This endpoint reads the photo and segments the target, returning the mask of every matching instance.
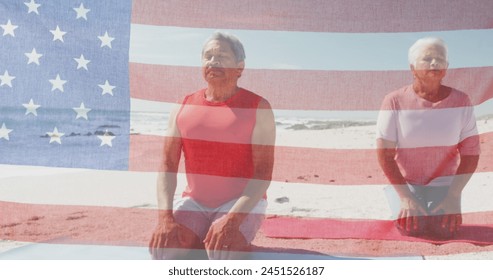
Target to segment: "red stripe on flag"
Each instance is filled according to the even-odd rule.
[[[239,85],[266,98],[271,104],[273,109],[310,110],[379,110],[383,99],[385,95],[408,84],[412,83],[412,75],[410,71],[333,71],[311,70],[269,70],[247,69],[239,81]],[[130,83],[131,97],[141,99],[166,102],[176,102],[182,99],[185,95],[196,91],[207,86],[198,67],[153,65],[130,63]],[[449,69],[444,84],[453,87],[466,93],[470,96],[472,102],[475,106],[493,97],[493,67]]]
[[[414,1],[400,0],[379,0],[371,1],[349,0],[257,0],[253,1],[233,0],[225,0],[213,5],[208,0],[193,0],[189,1],[177,0],[133,0],[132,22],[140,24],[208,28],[246,29],[321,32],[413,32],[439,30],[479,29],[493,28],[493,20],[491,16],[493,5],[492,1],[479,1],[473,2],[457,0]]]
[[[27,204],[6,202],[0,202],[0,239],[33,242],[89,244],[123,245],[146,246],[156,225],[157,212],[143,209],[108,207]]]
[[[273,181],[301,183],[344,185],[371,185],[388,183],[377,161],[376,150],[372,149],[329,149],[276,146],[273,177]],[[133,171],[157,171],[162,170],[162,163],[164,159],[163,151],[165,136],[131,135],[130,140],[130,162],[129,169]],[[479,164],[476,172],[493,172],[491,161],[493,157],[493,132],[480,134],[481,152]],[[180,164],[179,172],[184,172],[184,165]],[[219,173],[207,175],[222,175]],[[424,148],[428,150],[437,148]]]
[[[0,239],[42,243],[65,244],[113,245],[124,246],[147,246],[157,222],[157,210],[130,208],[26,204],[7,202],[0,202]],[[389,236],[391,222],[378,220],[359,221],[347,219],[304,219],[284,217],[278,217],[264,221],[262,229],[252,244],[264,246],[257,249],[265,251],[266,247],[277,247],[281,250],[310,248],[313,252],[322,252],[339,255],[345,253],[372,256],[419,255],[438,255],[451,253],[450,248],[444,249],[432,245],[438,242],[395,235]],[[493,245],[492,234],[493,212],[480,212],[464,214],[464,221],[471,235],[466,239],[454,241],[454,253],[465,253],[491,250],[491,247],[475,246],[471,244]],[[294,225],[310,226],[298,239],[290,240],[265,237],[264,232],[268,235],[288,235],[298,228]],[[341,240],[351,238],[357,241],[351,249]],[[392,248],[386,247],[382,248],[381,240],[394,240]],[[327,232],[332,232],[330,237],[335,239],[306,239],[311,237],[322,238],[321,233],[327,236]]]

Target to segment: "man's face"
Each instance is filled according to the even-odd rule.
[[[242,71],[244,67],[244,62],[237,62],[235,55],[228,42],[226,42],[219,40],[211,40],[204,48],[202,56],[202,62],[203,76],[208,83],[225,83],[233,81],[236,83],[237,79],[241,76]]]
[[[431,45],[423,48],[417,58],[415,65],[411,67],[413,73],[418,79],[433,80],[441,80],[445,76],[448,65],[448,63],[444,54],[444,50],[442,48],[435,46]]]

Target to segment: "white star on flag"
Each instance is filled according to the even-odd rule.
[[[32,12],[33,12],[39,15],[38,9],[41,5],[42,4],[38,4],[33,0],[32,0],[28,3],[29,2],[24,2],[24,3],[28,8],[28,14]]]
[[[7,70],[6,70],[3,75],[0,75],[0,86],[6,85],[10,87],[12,87],[12,80],[15,79],[15,76],[10,76]]]
[[[97,136],[101,141],[101,145],[99,146],[109,145],[107,146],[112,147],[112,140],[116,137],[111,135],[107,132],[109,131],[107,129],[104,135],[99,135]]]
[[[102,90],[102,95],[109,94],[112,96],[113,96],[113,88],[114,90],[115,86],[110,85],[107,79],[105,82],[106,83],[102,85],[98,85],[103,91]]]
[[[65,92],[64,91],[63,85],[68,81],[60,79],[60,77],[58,73],[55,79],[48,80],[52,85],[52,90],[50,91],[53,91],[57,89],[61,91],[61,92]]]
[[[87,65],[90,61],[91,60],[86,60],[82,54],[81,54],[80,58],[74,58],[74,60],[78,63],[77,68],[77,69],[84,68],[86,70],[88,70]]]
[[[21,104],[26,108],[26,112],[25,115],[32,114],[36,116],[37,116],[37,112],[36,110],[42,106],[34,104],[34,102],[32,98],[31,98],[28,104]]]
[[[24,54],[28,57],[28,61],[27,64],[36,63],[34,64],[40,65],[39,58],[43,56],[44,55],[40,54],[37,53],[35,48],[33,48],[31,53],[26,53]]]
[[[98,36],[98,37],[101,41],[101,48],[105,46],[112,48],[111,43],[115,38],[109,36],[107,30],[103,36]]]
[[[53,35],[53,41],[60,40],[62,42],[64,42],[63,37],[67,32],[65,32],[61,31],[58,25],[57,25],[55,30],[50,30],[50,31]]]
[[[82,168],[112,170],[127,170],[129,165],[128,161],[130,118],[130,76],[128,70],[131,66],[129,55],[132,42],[130,37],[133,0],[0,0],[0,129],[0,165],[28,165],[58,168]],[[0,221],[2,218],[2,198],[0,194]],[[112,75],[112,73],[124,73],[121,75]],[[3,170],[0,166],[0,178]],[[95,136],[102,136],[103,141]]]
[[[90,10],[91,9],[86,9],[83,4],[82,2],[80,6],[78,7],[80,8],[72,8],[76,11],[77,15],[76,19],[83,18],[86,20],[87,20],[87,14]]]
[[[61,144],[61,137],[64,136],[64,133],[59,132],[56,126],[53,131],[54,132],[46,132],[50,138],[50,142],[48,143],[56,142],[60,144]]]
[[[1,128],[0,129],[0,139],[4,139],[9,140],[9,133],[14,130],[10,129],[8,129],[5,124],[6,123],[3,123]]]
[[[88,120],[88,118],[87,113],[93,109],[86,108],[84,104],[85,103],[81,103],[80,107],[74,107],[73,110],[77,113],[76,118],[76,119],[83,118],[87,120]]]
[[[3,35],[3,36],[10,35],[13,37],[15,37],[15,35],[14,30],[19,27],[15,25],[12,25],[10,18],[7,23],[8,24],[3,25],[0,25],[0,27],[4,30]]]

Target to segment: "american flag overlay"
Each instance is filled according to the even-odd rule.
[[[216,0],[0,0],[0,241],[14,241],[38,244],[47,243],[146,247],[156,224],[155,178],[162,166],[169,112],[186,95],[206,87],[200,68],[200,52],[204,41],[216,30],[224,30],[238,36],[245,46],[246,67],[239,81],[240,86],[265,98],[271,104],[276,118],[277,138],[271,186],[267,194],[270,205],[266,214],[283,217],[267,219],[253,244],[263,249],[298,250],[319,254],[376,256],[380,257],[493,251],[493,208],[485,194],[477,204],[465,203],[464,223],[467,227],[454,243],[454,249],[438,251],[432,245],[447,243],[400,236],[393,226],[383,188],[389,183],[378,163],[375,145],[375,128],[362,132],[364,126],[374,126],[386,94],[413,83],[407,60],[407,49],[416,39],[427,36],[443,37],[449,45],[450,66],[443,83],[467,94],[478,118],[481,155],[476,173],[465,191],[476,194],[491,188],[493,145],[492,113],[493,83],[493,44],[493,1],[425,0]],[[314,141],[308,137],[323,137],[322,129],[342,128],[326,141]],[[184,160],[178,169],[179,189],[186,185]],[[320,118],[302,124],[291,121],[308,115]],[[296,131],[299,140],[283,136],[287,126]],[[374,195],[382,199],[379,205],[361,205]],[[309,210],[331,204],[338,205],[325,212]],[[283,208],[306,197],[310,203]],[[351,123],[325,120],[343,118],[350,115]],[[374,208],[386,214],[368,215]],[[345,128],[357,126],[351,135]],[[359,123],[358,116],[371,116]],[[432,151],[448,147],[426,147]]]
[[[2,39],[1,70],[2,141],[1,153],[2,163],[9,164],[35,165],[65,167],[80,167],[102,169],[128,169],[128,156],[130,103],[128,81],[128,60],[131,1],[90,1],[78,3],[71,1],[48,1],[44,3],[16,1],[1,1],[3,35]]]

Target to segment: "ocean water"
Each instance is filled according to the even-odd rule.
[[[9,134],[9,139],[0,139],[0,164],[37,165],[60,167],[71,167],[124,170],[128,168],[129,126],[130,112],[118,111],[96,110],[90,111],[88,121],[82,118],[76,119],[76,114],[74,110],[42,107],[38,109],[38,117],[31,114],[25,114],[25,108],[0,107],[0,125],[5,124],[7,128],[12,130]],[[54,142],[50,143],[50,138],[48,134],[54,131],[55,127],[64,135],[60,137],[61,143]],[[112,145],[101,145],[102,141],[98,136],[106,134],[116,137],[111,141]]]
[[[130,133],[133,134],[159,135],[164,136],[166,132],[169,120],[169,112],[162,112],[164,113],[156,112],[132,112],[130,120]]]
[[[0,107],[0,125],[5,124],[7,128],[12,130],[9,134],[9,139],[0,139],[0,164],[24,165],[115,170],[128,170],[130,136],[140,134],[165,136],[169,119],[169,112],[133,112],[123,111],[93,110],[88,113],[89,119],[76,118],[76,113],[72,109],[38,108],[38,117],[31,114],[25,115],[25,108]],[[276,128],[278,132],[285,130],[325,130],[359,126],[375,125],[376,119],[351,120],[335,118],[330,118],[326,115],[304,116],[289,114],[275,114]],[[49,132],[53,132],[55,127],[64,134],[61,138],[61,144],[54,142],[50,143]],[[99,137],[106,133],[114,138],[109,145],[104,145]],[[486,124],[489,114],[482,121]]]
[[[7,128],[12,130],[9,134],[9,139],[0,139],[0,164],[33,165],[56,167],[82,168],[120,170],[128,170],[130,135],[140,134],[165,136],[169,119],[169,112],[134,112],[111,110],[91,110],[88,114],[88,120],[82,118],[76,119],[76,112],[70,108],[66,109],[40,107],[37,111],[38,115],[26,114],[25,108],[0,107],[0,125],[5,124]],[[298,116],[286,114],[278,114],[275,119],[277,130],[320,130],[354,126],[371,125],[375,121],[352,121],[309,116]],[[51,137],[47,134],[54,131],[55,126],[60,134],[64,133],[60,138],[61,143],[50,142]],[[99,137],[105,134],[112,136],[111,145],[105,145]]]
[[[322,115],[318,116],[306,116],[302,115],[300,116],[285,114],[278,114],[275,116],[276,128],[278,130],[282,129],[293,130],[320,130],[340,128],[352,126],[363,126],[376,124],[374,119],[349,120],[334,118],[329,118],[329,119]],[[169,113],[167,112],[162,113],[156,112],[132,112],[131,117],[130,130],[130,134],[165,135],[169,120]]]

